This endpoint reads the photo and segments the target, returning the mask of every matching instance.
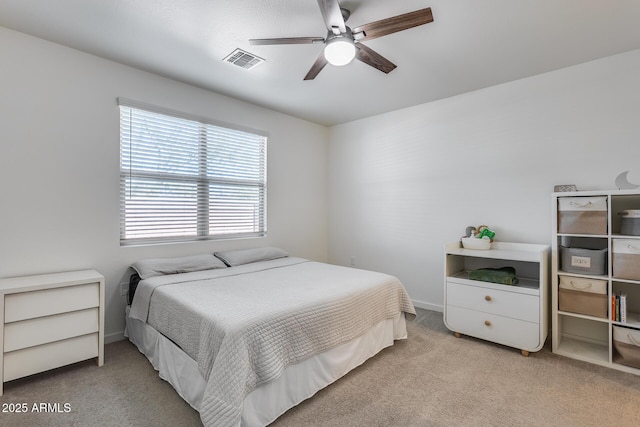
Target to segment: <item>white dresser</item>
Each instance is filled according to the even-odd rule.
[[[3,332],[0,336],[0,375],[3,379],[0,383],[0,396],[5,382],[84,360],[97,357],[99,367],[104,363],[104,277],[95,270],[77,271],[0,279],[0,316]]]
[[[529,352],[540,350],[544,344],[547,334],[548,302],[548,270],[549,246],[517,243],[494,242],[490,250],[472,250],[462,248],[460,242],[445,245],[445,280],[444,319],[445,325],[459,337],[464,334],[520,349],[524,356],[528,356]],[[500,268],[503,267],[514,267],[519,280],[516,285],[505,285],[468,279],[468,272],[480,268]]]

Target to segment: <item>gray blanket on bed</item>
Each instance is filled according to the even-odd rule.
[[[402,284],[394,277],[385,274],[308,261],[298,258],[285,258],[224,269],[151,278],[140,282],[132,305],[131,316],[146,322],[171,339],[196,361],[207,385],[200,410],[202,420],[206,426],[239,426],[243,400],[255,387],[278,378],[285,368],[362,335],[372,326],[401,312],[415,314],[414,308]]]

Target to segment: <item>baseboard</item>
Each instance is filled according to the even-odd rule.
[[[417,300],[412,300],[413,303],[415,307],[421,308],[427,310],[435,311],[439,312],[443,312],[443,306],[429,303]]]
[[[124,335],[124,331],[114,332],[116,333],[105,334],[104,341],[104,343],[107,344],[115,342],[126,339]]]

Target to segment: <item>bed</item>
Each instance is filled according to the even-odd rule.
[[[416,312],[403,286],[397,278],[385,274],[316,262],[290,256],[278,248],[260,248],[161,260],[144,260],[133,265],[141,280],[131,287],[131,305],[126,309],[127,336],[150,361],[161,377],[171,383],[181,397],[199,412],[204,426],[263,426],[272,422],[287,410],[316,393],[397,340],[407,338],[405,316]]]

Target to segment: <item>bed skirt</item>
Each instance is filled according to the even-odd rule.
[[[248,427],[268,425],[293,406],[312,396],[318,391],[340,378],[385,348],[393,345],[394,340],[407,338],[406,324],[404,312],[395,317],[380,322],[364,334],[344,344],[317,355],[297,364],[289,366],[277,380],[259,386],[246,397],[243,404],[242,425]],[[207,381],[200,374],[197,363],[171,341],[147,324],[136,319],[129,318],[129,307],[127,307],[125,336],[147,357],[162,379],[170,383],[179,395],[196,410],[199,411]]]

